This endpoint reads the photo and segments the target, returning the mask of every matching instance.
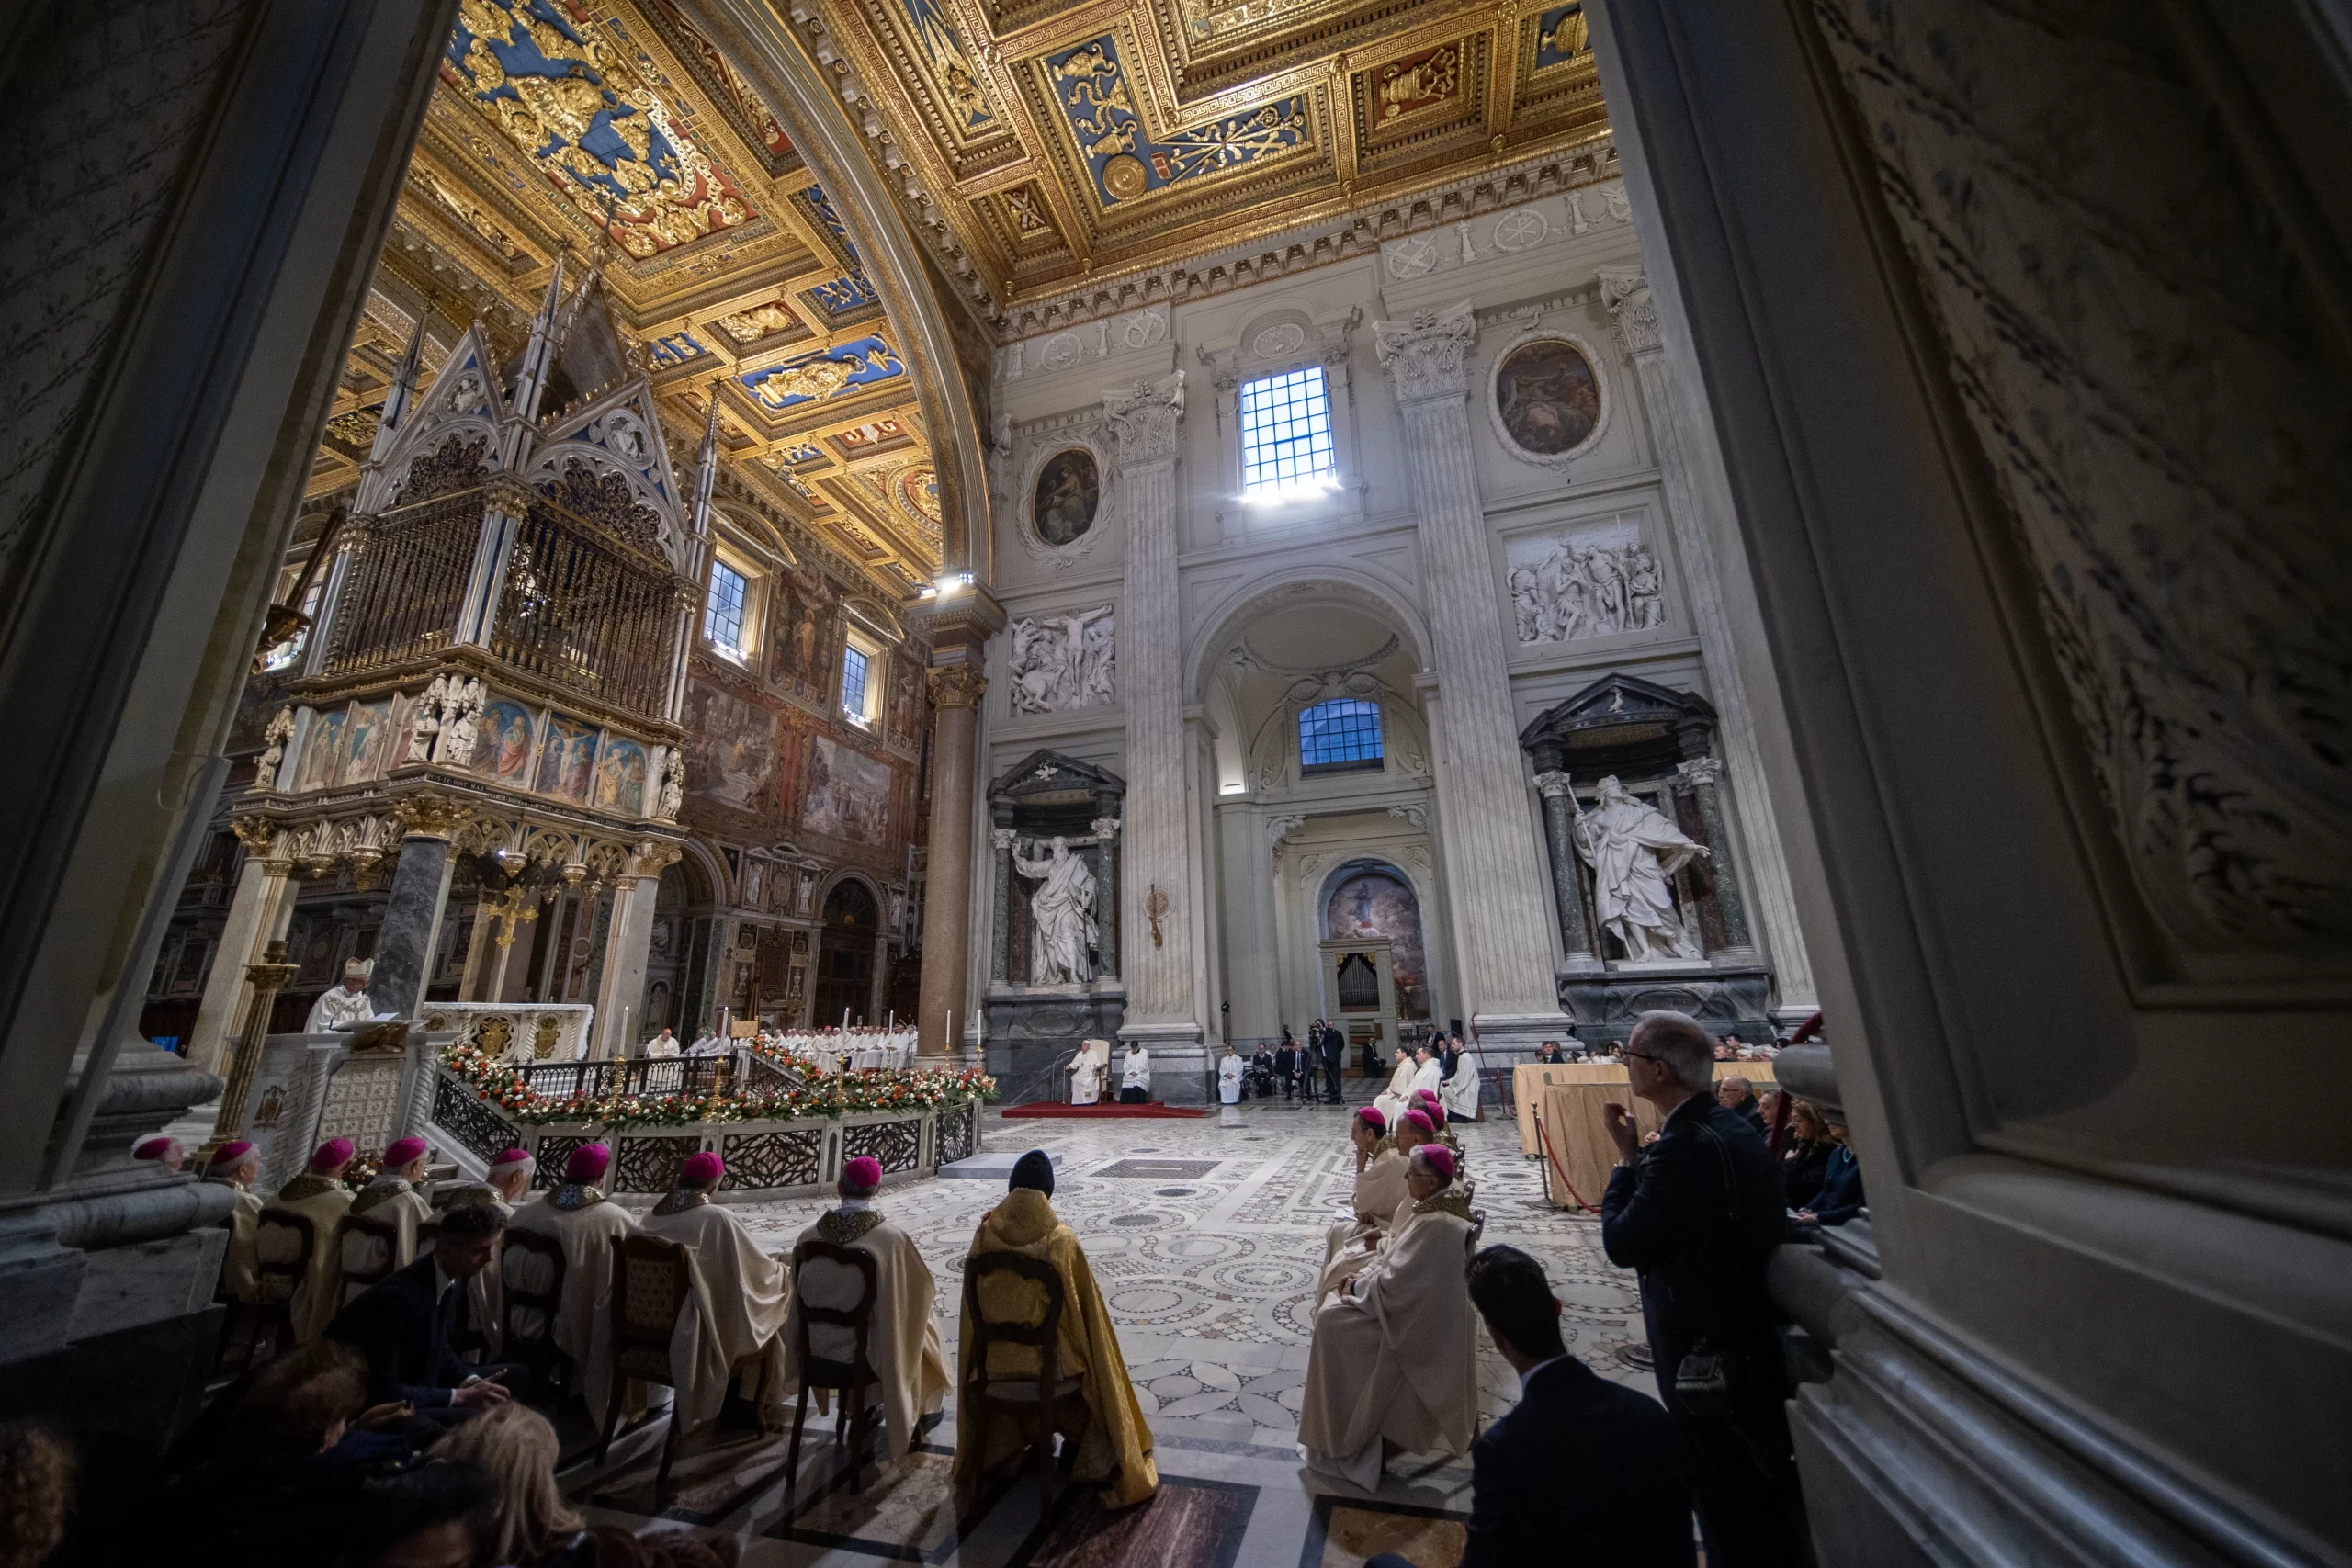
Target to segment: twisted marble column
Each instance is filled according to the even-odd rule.
[[[1451,801],[1440,822],[1464,942],[1459,958],[1470,1009],[1483,1032],[1535,1036],[1565,1028],[1555,992],[1542,876],[1544,863],[1527,808],[1525,760],[1520,750],[1504,657],[1505,637],[1476,479],[1467,407],[1467,367],[1477,323],[1467,302],[1442,312],[1424,310],[1408,321],[1374,323],[1379,358],[1391,374],[1402,416],[1406,459],[1419,525],[1421,578],[1439,676],[1444,686],[1442,745],[1448,760]]]

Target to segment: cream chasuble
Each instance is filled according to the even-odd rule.
[[[399,1233],[390,1269],[404,1268],[414,1259],[418,1225],[432,1216],[431,1207],[411,1182],[396,1175],[379,1176],[356,1196],[348,1213],[396,1224]],[[386,1270],[382,1240],[346,1228],[343,1235],[341,1267],[345,1274],[379,1274]],[[356,1293],[346,1289],[346,1296]]]
[[[780,1424],[789,1391],[783,1337],[791,1298],[791,1281],[786,1263],[761,1251],[734,1212],[698,1192],[680,1190],[663,1199],[641,1224],[647,1234],[693,1247],[708,1299],[708,1349],[697,1348],[684,1365],[673,1362],[673,1371],[692,1370],[697,1381],[689,1408],[695,1422],[718,1412],[730,1374],[741,1371],[747,1391],[754,1374],[758,1380],[757,1405],[763,1425]]]
[[[868,1330],[867,1359],[880,1384],[888,1452],[893,1460],[905,1456],[915,1440],[920,1418],[940,1410],[951,1383],[941,1333],[934,1316],[936,1282],[911,1238],[872,1209],[836,1208],[797,1235],[794,1247],[817,1239],[871,1254],[875,1258],[876,1300]],[[838,1267],[812,1261],[797,1282],[785,1335],[788,1376],[797,1386],[801,1301],[824,1308],[848,1310],[863,1288],[859,1276]],[[846,1362],[854,1351],[854,1332],[833,1325],[808,1325],[811,1357]]]
[[[257,1222],[264,1203],[258,1194],[224,1178],[206,1178],[232,1189],[236,1202],[226,1222],[232,1236],[224,1253],[218,1293],[219,1299],[251,1304],[258,1302],[255,1240]]]
[[[1376,1096],[1373,1103],[1383,1114],[1390,1134],[1394,1134],[1398,1119],[1411,1106],[1410,1092],[1417,1068],[1409,1057],[1394,1067],[1387,1088]]]
[[[1385,1137],[1356,1179],[1351,1208],[1357,1218],[1329,1229],[1322,1276],[1318,1287],[1318,1301],[1364,1267],[1374,1257],[1374,1232],[1387,1233],[1396,1224],[1398,1211],[1409,1202],[1406,1181],[1409,1161]]]
[[[1129,1380],[1126,1364],[1094,1278],[1073,1231],[1059,1221],[1045,1195],[1029,1188],[1012,1190],[984,1217],[974,1236],[971,1256],[1008,1249],[1051,1264],[1061,1278],[1066,1301],[1056,1339],[1059,1375],[1083,1375],[1085,1399],[1092,1416],[1078,1446],[1073,1480],[1099,1487],[1102,1506],[1116,1508],[1142,1502],[1158,1491],[1152,1438]],[[979,1454],[973,1440],[978,1424],[960,1416],[953,1472],[957,1485],[968,1487],[1016,1453],[1018,1424],[1007,1419],[989,1423],[989,1453]],[[989,1310],[1002,1321],[1040,1322],[1041,1292],[1028,1282],[1000,1275],[988,1282]],[[1039,1370],[1039,1354],[1031,1347],[993,1345],[989,1374],[1035,1377]],[[967,1311],[960,1326],[959,1370],[973,1367],[973,1325]]]
[[[277,1199],[264,1207],[300,1215],[311,1222],[313,1239],[308,1269],[293,1293],[290,1307],[295,1343],[304,1345],[319,1337],[340,1308],[342,1281],[340,1223],[352,1205],[353,1194],[336,1179],[306,1173],[287,1183]],[[271,1250],[260,1253],[273,1261],[286,1261],[276,1256],[272,1238],[257,1232],[257,1246],[271,1245]]]
[[[637,1228],[634,1218],[592,1185],[567,1184],[517,1210],[508,1228],[550,1236],[561,1246],[566,1259],[561,1295],[552,1336],[557,1347],[573,1359],[591,1416],[602,1424],[610,1390],[609,1334],[606,1308],[612,1272],[611,1237]],[[507,1287],[544,1288],[546,1280],[520,1277],[539,1261],[514,1248],[503,1248],[502,1258]]]
[[[1400,1231],[1345,1289],[1317,1306],[1299,1430],[1300,1445],[1311,1467],[1372,1490],[1380,1483],[1383,1438],[1409,1452],[1467,1452],[1475,1435],[1476,1412],[1476,1334],[1464,1270],[1470,1226],[1459,1195],[1447,1191],[1416,1204]]]
[[[1420,1091],[1438,1093],[1442,1087],[1443,1073],[1442,1059],[1432,1056],[1430,1061],[1416,1066],[1406,1097],[1408,1101]]]

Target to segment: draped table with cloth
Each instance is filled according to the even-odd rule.
[[[1522,1150],[1543,1158],[1547,1193],[1553,1204],[1575,1206],[1569,1188],[1587,1204],[1597,1207],[1618,1156],[1607,1133],[1602,1108],[1611,1100],[1630,1108],[1642,1137],[1658,1130],[1664,1118],[1652,1105],[1633,1096],[1625,1066],[1613,1064],[1546,1064],[1518,1066],[1514,1089],[1521,1113]],[[1772,1064],[1761,1062],[1720,1062],[1713,1064],[1715,1079],[1736,1076],[1747,1078],[1758,1095],[1775,1086]],[[1540,1116],[1551,1152],[1546,1156],[1532,1123]]]

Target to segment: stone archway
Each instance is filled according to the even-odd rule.
[[[860,879],[846,876],[829,892],[823,904],[813,993],[812,1021],[819,1028],[878,1022],[871,1014],[881,929],[881,908],[872,890]]]

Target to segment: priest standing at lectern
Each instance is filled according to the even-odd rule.
[[[1074,1105],[1092,1105],[1098,1103],[1109,1065],[1109,1045],[1107,1040],[1092,1039],[1082,1042],[1080,1051],[1068,1070],[1071,1073],[1069,1102]]]
[[[313,1004],[305,1025],[305,1033],[317,1034],[331,1032],[342,1025],[369,1021],[374,1016],[375,1009],[367,988],[372,975],[372,960],[354,959],[345,963],[342,985],[323,992]]]
[[[1121,1103],[1145,1103],[1149,1100],[1151,1070],[1148,1053],[1140,1043],[1131,1042],[1122,1065],[1122,1082],[1118,1099]]]

